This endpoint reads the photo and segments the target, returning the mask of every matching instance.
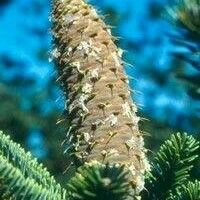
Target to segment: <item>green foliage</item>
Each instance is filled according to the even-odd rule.
[[[128,180],[128,172],[125,171],[123,167],[104,165],[97,163],[93,163],[95,164],[87,164],[84,166],[79,168],[77,173],[76,174],[69,182],[67,186],[68,195],[70,200],[126,200],[129,196],[131,192],[130,190],[130,186]]]
[[[187,28],[188,29],[195,34],[200,34],[200,1],[198,0],[176,0],[176,4],[174,8],[170,9],[169,10],[171,16],[176,24],[180,25]]]
[[[177,0],[175,6],[171,8],[168,8],[168,12],[172,23],[174,23],[178,29],[180,36],[174,35],[172,36],[172,40],[175,44],[181,46],[189,51],[186,53],[180,52],[176,52],[175,55],[179,57],[181,61],[185,61],[182,64],[183,70],[178,70],[177,77],[185,83],[188,87],[188,93],[192,98],[200,100],[200,79],[199,75],[200,65],[200,12],[200,0]],[[192,66],[191,73],[187,73],[186,67],[187,68],[189,67]]]
[[[193,165],[198,157],[199,143],[192,136],[188,136],[186,133],[182,134],[178,133],[171,136],[170,140],[165,141],[156,155],[155,159],[153,160],[152,167],[152,172],[147,175],[146,186],[147,191],[144,191],[143,194],[144,199],[151,200],[164,200],[169,197],[170,193],[174,192],[175,189],[186,183],[190,177],[190,170],[192,169]]]
[[[116,165],[110,166],[109,164],[103,165],[97,162],[93,162],[80,167],[76,173],[67,184],[67,191],[61,187],[43,166],[33,159],[30,153],[26,153],[19,145],[10,140],[9,136],[6,136],[0,131],[0,198],[6,200],[19,200],[23,199],[28,200],[55,200],[103,200],[107,199],[112,200],[122,200],[133,199],[132,192],[128,179],[129,174],[124,168]],[[199,143],[193,137],[186,134],[181,134],[179,133],[174,135],[162,145],[155,158],[152,164],[152,171],[147,175],[146,182],[146,187],[147,191],[143,191],[142,196],[142,200],[199,200],[200,194],[200,181],[190,182],[190,171],[198,157]]]
[[[55,192],[60,192],[61,188],[60,185],[57,184],[55,180],[43,166],[43,165],[38,163],[36,159],[37,158],[33,158],[30,152],[26,152],[22,149],[20,145],[11,141],[9,136],[4,135],[1,131],[0,134],[0,154],[7,158],[7,160],[13,164],[16,167],[20,169],[25,177],[29,177],[34,179],[40,184],[47,189],[56,190]]]
[[[182,185],[176,192],[176,195],[172,195],[169,199],[170,200],[199,200],[200,198],[200,181],[197,181],[197,180],[193,183],[194,182],[190,182],[186,185]]]
[[[62,156],[63,154],[62,149],[58,147],[60,147],[60,141],[62,141],[64,137],[62,133],[66,130],[63,124],[59,126],[55,124],[61,114],[59,110],[55,107],[52,111],[45,114],[41,107],[47,98],[51,94],[53,95],[55,84],[53,80],[45,89],[40,92],[39,91],[33,96],[27,96],[28,99],[19,93],[18,89],[15,88],[19,81],[12,84],[0,83],[0,128],[5,134],[9,133],[14,140],[24,146],[29,145],[26,142],[30,135],[33,130],[39,130],[44,138],[43,146],[48,154],[45,156],[39,158],[48,168],[54,175],[59,182],[66,183],[66,178],[61,174],[65,170],[65,166],[69,163],[67,158]],[[22,102],[29,102],[27,105],[28,107],[22,109],[22,105],[26,105]],[[62,165],[57,166],[57,163],[62,163]],[[51,98],[50,101],[55,102]],[[23,85],[19,87],[25,87]],[[28,83],[26,83],[26,88]],[[14,86],[14,90],[12,89]],[[28,147],[32,148],[31,146]]]
[[[29,199],[34,200],[47,200],[60,199],[53,191],[47,190],[40,185],[33,179],[29,178],[25,178],[21,171],[17,168],[10,164],[5,157],[1,156],[0,157],[0,187],[1,185],[0,193],[1,199],[8,199],[23,200],[27,200]]]
[[[61,187],[43,166],[43,165],[38,163],[36,159],[33,158],[29,152],[27,153],[21,148],[19,144],[14,143],[9,136],[5,136],[1,131],[0,134],[0,165],[1,187],[1,195],[6,195],[10,191],[12,195],[10,196],[15,196],[15,198],[22,199],[21,195],[23,194],[25,199],[40,199],[39,197],[45,197],[41,199],[53,199],[56,197],[56,199],[65,199],[66,192]]]

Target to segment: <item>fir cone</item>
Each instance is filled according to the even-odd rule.
[[[125,165],[130,173],[130,181],[134,187],[137,194],[144,188],[144,172],[149,169],[149,165],[145,155],[144,141],[142,135],[138,129],[138,124],[139,118],[136,114],[137,110],[136,105],[132,102],[127,78],[123,72],[123,63],[121,57],[122,51],[116,47],[112,39],[111,32],[100,18],[93,8],[82,0],[54,0],[52,17],[53,27],[53,34],[55,42],[55,48],[52,53],[57,65],[59,73],[59,79],[65,92],[67,100],[68,117],[70,121],[70,127],[67,136],[67,141],[72,143],[68,148],[70,153],[82,164],[86,162],[90,163],[97,161],[103,164],[108,163],[111,165]]]

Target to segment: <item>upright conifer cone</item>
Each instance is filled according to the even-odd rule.
[[[93,8],[82,0],[54,0],[52,19],[53,25],[53,34],[55,42],[55,47],[52,54],[57,64],[59,75],[59,80],[62,85],[66,95],[67,101],[68,116],[70,121],[70,127],[67,136],[67,141],[71,143],[69,150],[80,164],[96,161],[103,163],[117,164],[126,166],[130,173],[130,181],[135,188],[137,194],[144,188],[144,172],[149,169],[149,165],[145,155],[145,151],[143,138],[138,129],[138,122],[140,118],[136,116],[137,106],[132,102],[127,82],[127,77],[124,75],[121,57],[121,50],[117,48],[112,39],[111,32],[97,14],[94,8]]]

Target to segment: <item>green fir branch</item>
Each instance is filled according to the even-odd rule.
[[[53,194],[57,194],[60,198],[64,199],[65,197],[66,191],[62,188],[61,187],[50,174],[47,170],[47,169],[43,167],[43,165],[38,163],[36,158],[33,158],[30,152],[25,152],[23,148],[18,144],[13,142],[10,138],[10,137],[5,135],[0,130],[0,155],[7,159],[7,162],[11,163],[16,169],[20,170],[21,174],[26,178],[34,179],[35,181],[36,182],[44,188],[48,190]],[[0,165],[2,165],[1,162]]]
[[[148,174],[146,182],[146,189],[148,190],[143,192],[143,196],[145,200],[165,200],[174,190],[187,182],[190,176],[190,171],[192,168],[194,163],[198,157],[199,143],[193,137],[186,134],[187,133],[182,134],[178,133],[173,135],[172,135],[170,139],[164,142],[156,156],[152,164],[152,171]]]
[[[167,9],[168,14],[167,17],[171,23],[175,25],[178,34],[172,34],[171,39],[175,44],[187,49],[187,52],[175,51],[174,54],[176,56],[183,62],[182,66],[187,68],[191,66],[194,68],[192,73],[187,73],[184,68],[177,73],[177,78],[184,82],[187,86],[188,94],[194,99],[200,100],[200,79],[198,71],[200,70],[200,0],[176,0],[175,6],[173,6]]]
[[[184,27],[189,30],[195,34],[200,34],[200,1],[198,0],[176,0],[175,6],[170,8],[168,8],[168,12],[171,17],[172,20],[176,25]]]
[[[69,182],[67,186],[68,195],[70,200],[127,200],[131,192],[130,187],[128,180],[128,172],[124,170],[124,167],[120,166],[112,165],[114,166],[108,165],[104,165],[95,162],[94,164],[90,163],[91,164],[86,164],[82,167],[79,168],[76,174]]]
[[[38,184],[34,179],[30,178],[25,178],[22,173],[19,169],[15,167],[6,160],[8,159],[0,155],[0,195],[1,199],[18,200],[61,200],[61,198],[53,191],[49,191],[41,185]]]
[[[193,182],[188,182],[188,184],[186,185],[181,185],[183,186],[179,188],[176,192],[176,194],[171,196],[168,200],[199,200],[200,198],[200,181],[195,180],[197,181]]]

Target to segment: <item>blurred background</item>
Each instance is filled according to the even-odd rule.
[[[130,78],[130,86],[134,91],[132,95],[139,108],[139,115],[144,119],[140,124],[141,130],[148,135],[146,139],[147,147],[152,150],[156,150],[164,139],[168,138],[169,134],[177,132],[187,132],[199,138],[200,132],[200,72],[196,61],[200,61],[198,56],[188,58],[189,62],[184,61],[180,55],[189,55],[188,49],[174,38],[184,38],[185,32],[172,25],[164,14],[167,6],[173,5],[173,0],[91,0],[90,3],[94,5],[105,18],[107,23],[113,27],[112,31],[113,35],[119,38],[117,43],[122,49],[126,50],[123,57],[126,62],[132,64],[126,66],[126,71]],[[0,0],[0,129],[11,136],[15,141],[20,143],[27,150],[31,151],[39,160],[45,164],[50,171],[60,182],[65,183],[66,179],[63,174],[68,164],[67,156],[63,154],[61,145],[66,131],[63,126],[56,125],[57,120],[61,117],[64,109],[64,98],[62,92],[56,82],[56,73],[54,66],[49,57],[52,46],[52,37],[50,32],[51,24],[50,20],[51,0]],[[197,45],[188,40],[188,44],[191,48]]]

